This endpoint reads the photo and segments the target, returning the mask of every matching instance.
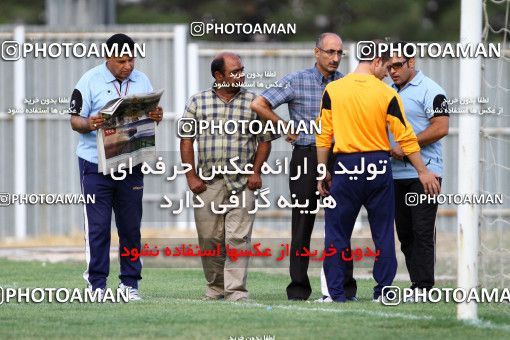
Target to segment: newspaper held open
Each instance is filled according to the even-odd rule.
[[[132,167],[146,161],[150,162],[156,159],[156,123],[148,117],[148,113],[155,110],[159,103],[163,90],[159,90],[151,93],[131,95],[114,99],[108,102],[98,113],[105,119],[105,122],[97,134],[97,143],[99,163],[98,164],[98,171],[105,175],[110,173],[112,168],[116,171],[119,165],[123,163],[127,165],[130,157],[132,160]]]

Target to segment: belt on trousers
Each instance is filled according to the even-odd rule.
[[[293,145],[294,149],[315,149],[316,147],[316,145],[315,144],[303,145],[295,144]]]

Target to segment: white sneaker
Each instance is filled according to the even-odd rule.
[[[86,289],[87,292],[90,292],[90,298],[93,299],[95,298],[94,302],[103,302],[104,297],[105,293],[105,289],[99,288],[95,288],[97,289],[93,290],[91,285],[89,285]]]
[[[124,290],[128,290],[129,294],[129,301],[138,301],[143,299],[139,296],[138,289],[134,288],[130,286],[125,285],[122,283],[120,283],[118,289]]]
[[[405,301],[403,302],[408,303],[414,303],[415,301],[414,291],[413,289],[411,296],[406,297]]]
[[[314,300],[314,302],[319,303],[332,303],[333,301],[331,297],[329,296],[322,296],[322,297],[316,300]]]
[[[425,289],[421,288],[415,288],[413,291],[413,292],[412,296],[406,299],[406,302],[412,302],[423,303],[424,301],[423,294],[425,293]]]
[[[375,303],[382,303],[384,305],[396,305],[400,303],[400,299],[397,304],[396,302],[392,300],[389,300],[381,295],[376,299],[373,299],[372,302]]]
[[[373,299],[372,302],[375,303],[381,303],[386,304],[387,302],[387,300],[384,300],[384,303],[383,300],[384,298],[381,294],[377,299]]]

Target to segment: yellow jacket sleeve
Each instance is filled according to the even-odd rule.
[[[402,103],[397,94],[390,101],[387,112],[387,122],[396,142],[400,145],[405,155],[408,155],[421,150],[416,136],[411,125],[406,118]]]
[[[330,149],[333,138],[334,133],[333,132],[332,111],[331,106],[331,100],[326,87],[323,95],[321,105],[321,110],[319,115],[317,119],[317,123],[320,127],[321,132],[316,134],[316,147],[326,147]]]

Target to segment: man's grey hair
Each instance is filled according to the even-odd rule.
[[[338,39],[342,39],[335,33],[329,32],[324,32],[326,33],[321,33],[316,39],[315,46],[318,48],[322,48],[323,44],[322,44],[324,39],[329,36],[334,36],[340,38]]]

